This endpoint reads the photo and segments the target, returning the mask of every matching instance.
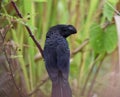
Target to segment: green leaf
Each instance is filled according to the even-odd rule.
[[[108,26],[104,31],[101,27],[100,29],[100,25],[99,27],[92,30],[91,29],[90,36],[90,43],[92,47],[96,54],[97,53],[104,53],[102,52],[112,53],[115,49],[117,45],[118,40],[117,35],[117,31],[115,25],[112,25]]]
[[[96,53],[100,53],[105,51],[104,44],[104,33],[102,29],[98,26],[98,28],[96,28],[90,31],[90,43],[92,47]]]
[[[103,11],[104,17],[106,17],[110,22],[112,19],[114,14],[114,10],[107,4],[104,5],[104,10]]]
[[[110,25],[112,26],[108,26],[105,30],[105,35],[104,42],[105,48],[107,52],[108,53],[109,53],[113,52],[117,45],[118,38],[117,37],[117,31],[115,25]]]
[[[112,20],[114,13],[116,3],[117,5],[118,0],[110,0],[106,1],[106,3],[104,4],[103,13],[104,17],[106,17],[110,22]]]

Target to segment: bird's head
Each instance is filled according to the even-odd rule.
[[[62,36],[66,38],[72,34],[78,33],[77,32],[77,31],[74,26],[70,25],[66,25],[60,24],[62,25],[57,25],[50,28],[47,34],[49,35],[52,34],[57,33]]]

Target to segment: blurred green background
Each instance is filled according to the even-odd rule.
[[[1,61],[0,64],[1,65],[0,70],[1,87],[7,90],[0,90],[0,97],[7,97],[5,95],[9,94],[9,97],[19,97],[14,95],[20,95],[14,92],[12,96],[8,92],[12,88],[5,88],[7,87],[4,83],[7,78],[1,77],[6,71],[2,65],[6,65],[7,71],[8,72],[10,71],[7,63],[3,64],[6,59],[4,56],[3,46],[8,46],[7,49],[9,51],[7,54],[12,62],[11,61],[12,70],[15,75],[15,80],[17,84],[20,88],[21,94],[28,95],[32,97],[50,97],[51,91],[51,83],[46,72],[45,67],[44,60],[41,56],[36,46],[25,28],[26,25],[29,26],[33,34],[39,42],[43,49],[47,30],[52,26],[58,24],[71,24],[75,26],[77,30],[77,34],[71,36],[67,39],[70,47],[71,55],[70,63],[71,63],[69,80],[73,93],[73,97],[115,97],[108,95],[107,90],[109,87],[107,83],[109,78],[109,72],[113,72],[118,70],[118,51],[117,47],[118,39],[115,21],[114,20],[114,16],[116,13],[116,9],[119,13],[120,9],[120,0],[14,0],[23,17],[21,20],[18,16],[10,1],[12,0],[0,0],[0,32],[7,32],[4,42],[0,42],[1,43],[0,52],[1,57],[0,58]],[[104,94],[106,90],[106,95]],[[26,95],[22,97],[27,97]]]

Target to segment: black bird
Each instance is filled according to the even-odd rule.
[[[57,25],[50,28],[46,35],[46,39],[43,54],[44,52],[44,57],[47,71],[50,78],[52,82],[52,97],[72,97],[72,93],[70,88],[68,80],[70,63],[70,52],[67,41],[66,42],[66,38],[72,34],[76,33],[77,32],[75,28],[71,25],[64,25],[60,24],[62,25]]]

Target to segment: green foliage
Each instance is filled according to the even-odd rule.
[[[96,53],[104,53],[105,52],[110,53],[114,51],[117,45],[117,41],[118,41],[117,37],[117,33],[115,25],[107,26],[109,27],[105,28],[105,30],[101,28],[100,27],[101,26],[96,25],[99,27],[97,28],[90,31],[90,42],[92,47]]]
[[[117,34],[116,26],[115,25],[111,25],[106,28],[104,34],[105,32],[105,39],[104,37],[105,40],[104,41],[105,49],[107,53],[112,53],[115,49],[117,46],[118,39]]]
[[[112,20],[114,13],[116,3],[117,5],[118,0],[106,0],[104,6],[103,11],[104,17],[106,17],[110,22]]]
[[[92,47],[96,53],[100,53],[105,51],[104,44],[104,32],[100,27],[99,25],[99,27],[90,31],[90,42]]]

